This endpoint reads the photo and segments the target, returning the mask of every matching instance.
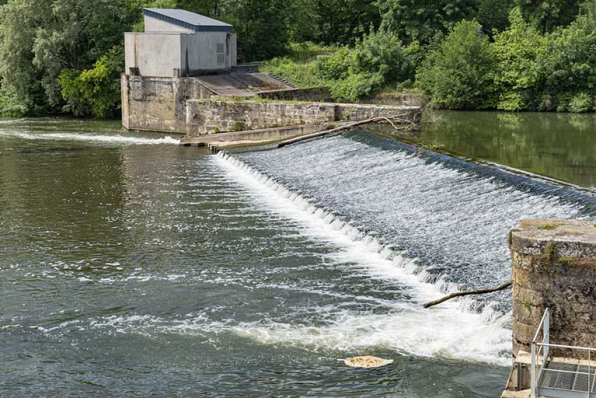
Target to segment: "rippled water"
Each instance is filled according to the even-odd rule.
[[[0,128],[0,396],[114,396],[308,396],[499,397],[508,373],[510,338],[506,296],[494,296],[477,311],[474,301],[452,302],[431,311],[421,309],[420,304],[458,285],[491,285],[508,276],[506,230],[520,216],[590,217],[593,213],[593,199],[570,191],[505,177],[438,158],[416,156],[408,148],[359,133],[275,151],[215,155],[178,146],[175,138],[124,133],[116,123],[41,119],[1,122]],[[368,371],[346,368],[339,359],[366,353],[396,360],[392,366]]]

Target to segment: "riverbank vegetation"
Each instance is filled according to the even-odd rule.
[[[379,92],[415,90],[428,97],[432,106],[443,109],[483,109],[586,112],[596,110],[596,0],[442,0],[430,2],[418,0],[48,0],[0,0],[0,115],[21,115],[71,113],[77,116],[110,117],[119,113],[119,74],[123,69],[123,35],[125,31],[142,30],[142,7],[182,8],[232,23],[238,33],[240,62],[265,61],[263,69],[289,79],[300,87],[329,86],[334,99],[341,101],[362,101]]]

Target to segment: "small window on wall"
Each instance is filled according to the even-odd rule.
[[[217,64],[220,65],[224,65],[225,63],[225,48],[224,44],[217,44]]]

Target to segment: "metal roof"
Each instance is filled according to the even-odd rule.
[[[143,10],[145,15],[154,18],[192,30],[196,32],[204,31],[225,32],[232,32],[233,26],[229,24],[198,14],[184,10],[176,9],[168,9],[146,8]]]

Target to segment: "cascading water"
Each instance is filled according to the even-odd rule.
[[[491,296],[479,306],[477,298],[450,302],[428,311],[421,304],[457,287],[493,286],[510,276],[506,232],[521,217],[589,217],[595,214],[594,199],[575,191],[435,154],[358,132],[278,150],[249,151],[220,156],[177,146],[175,139],[126,134],[117,123],[50,119],[24,119],[0,125],[0,366],[0,396],[91,396],[197,396],[322,396],[493,397],[500,394],[508,372],[511,329],[508,320],[508,293]],[[393,365],[370,372],[348,369],[339,359],[366,353],[395,360]]]
[[[280,150],[239,153],[234,156],[285,186],[311,204],[332,214],[333,223],[341,220],[370,237],[382,247],[398,254],[399,263],[406,257],[407,268],[419,276],[420,281],[436,283],[445,292],[457,286],[465,289],[495,286],[510,279],[510,260],[507,243],[508,232],[519,220],[533,218],[584,218],[596,215],[596,198],[565,188],[529,179],[486,166],[474,164],[434,153],[427,153],[409,145],[360,132],[354,132],[344,136],[314,141]],[[502,312],[509,308],[509,292],[491,296]]]

